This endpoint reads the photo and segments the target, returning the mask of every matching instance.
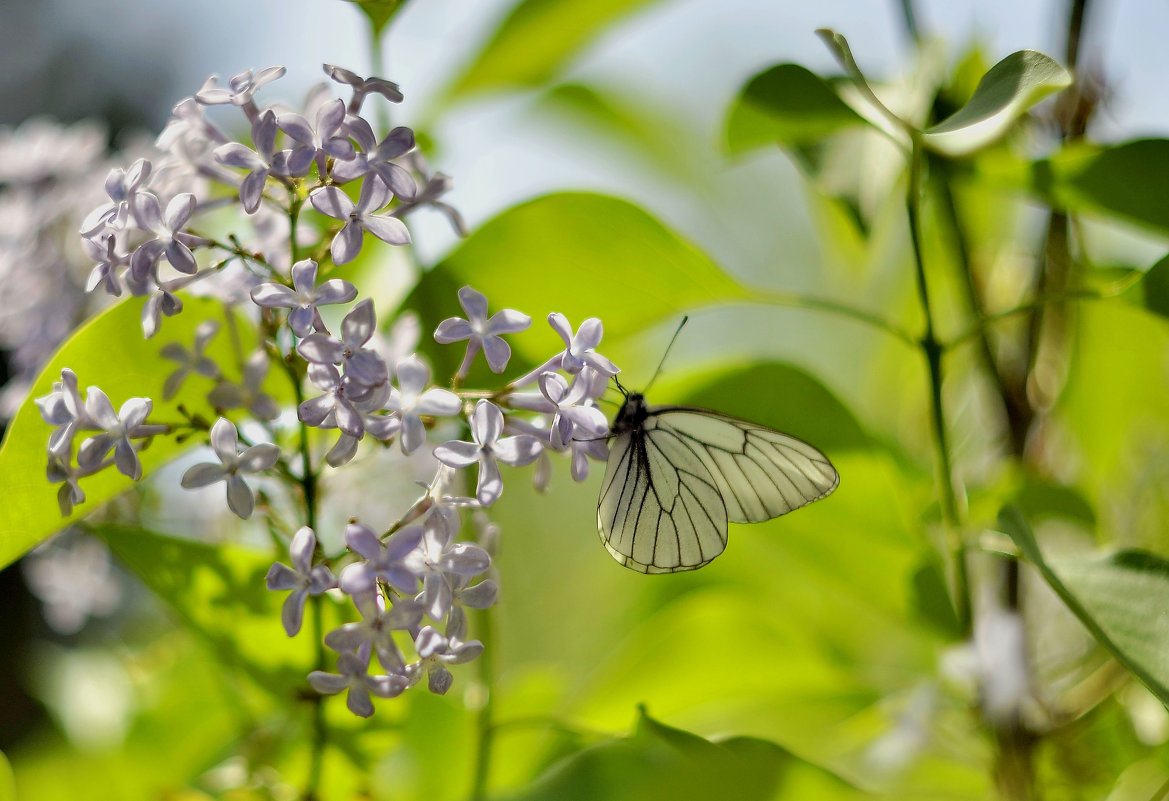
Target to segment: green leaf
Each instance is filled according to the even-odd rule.
[[[799,145],[813,143],[844,128],[865,123],[864,119],[842,101],[828,82],[803,67],[784,63],[753,76],[731,106],[726,123],[726,137],[729,150],[735,154],[769,145]]]
[[[250,677],[261,689],[286,699],[305,686],[305,676],[314,664],[316,649],[311,636],[287,637],[280,623],[280,607],[286,594],[267,591],[264,578],[274,559],[268,552],[227,545],[215,545],[192,541],[131,527],[104,525],[93,530],[130,571],[139,577],[145,585],[171,607],[180,620],[211,647],[211,651],[222,663]],[[306,622],[312,611],[306,609]]]
[[[1047,558],[1041,551],[1032,530],[1018,510],[1007,506],[1000,515],[1000,526],[1014,541],[1046,581],[1095,638],[1124,666],[1164,703],[1169,704],[1169,617],[1164,616],[1164,599],[1169,596],[1169,561],[1146,551],[1131,550]]]
[[[1164,203],[1164,189],[1169,183],[1169,139],[1146,139],[1132,141],[1108,147],[1082,145],[1066,148],[1049,159],[1032,164],[1031,183],[1037,193],[1071,211],[1090,211],[1116,217],[1156,229],[1162,233],[1169,231],[1169,204]]]
[[[466,283],[487,295],[493,310],[503,307],[519,309],[536,317],[533,329],[509,340],[520,353],[535,355],[556,352],[560,340],[542,320],[549,311],[562,311],[574,326],[592,315],[603,319],[609,338],[629,335],[668,319],[679,319],[686,310],[749,298],[749,293],[719,268],[709,256],[636,206],[624,200],[590,193],[564,193],[545,196],[509,209],[479,228],[454,252],[424,276],[404,305],[431,320],[461,313],[455,291]],[[448,346],[437,351],[437,368],[461,358],[460,348]]]
[[[922,138],[929,148],[949,156],[968,155],[989,145],[999,138],[1032,107],[1047,96],[1071,85],[1073,76],[1050,57],[1036,51],[1024,50],[1009,55],[989,70],[983,77],[969,101],[950,117],[925,131]]]
[[[682,380],[685,384],[685,403],[722,412],[774,428],[801,438],[830,454],[835,451],[869,448],[872,442],[851,411],[815,377],[789,363],[765,362],[746,365],[722,365],[696,374],[690,371]],[[661,395],[667,398],[673,397],[669,384],[662,386]],[[759,390],[764,387],[782,387],[782,392],[774,393]]]
[[[449,91],[452,97],[504,89],[533,87],[542,84],[557,74],[605,28],[633,12],[650,4],[651,0],[520,0],[482,51],[471,62]]]
[[[0,752],[0,801],[16,801],[16,794],[15,783],[11,768],[9,763],[3,752]]]
[[[1169,318],[1169,255],[1158,262],[1145,273],[1141,284],[1144,291],[1144,305],[1147,310],[1162,317]]]
[[[408,0],[346,0],[356,5],[369,21],[374,36],[380,36],[386,27],[405,5]]]
[[[88,500],[64,518],[58,508],[56,488],[45,478],[46,450],[51,427],[42,419],[34,400],[49,393],[53,382],[59,380],[62,367],[75,370],[82,390],[91,385],[99,386],[117,407],[130,397],[149,397],[155,400],[153,419],[171,422],[180,419],[174,404],[161,402],[164,378],[176,368],[175,363],[161,358],[158,353],[168,342],[178,342],[190,348],[196,327],[204,320],[223,317],[223,306],[214,300],[184,297],[184,313],[166,320],[159,334],[151,340],[143,339],[139,322],[144,299],[130,298],[106,310],[76,330],[51,359],[32,386],[28,396],[12,420],[0,449],[0,482],[4,487],[4,504],[0,505],[0,568],[68,524],[88,514],[102,504],[131,488],[135,483],[111,468],[81,481]],[[195,436],[180,446],[170,437],[157,437],[141,455],[145,476],[184,450],[200,444]],[[232,364],[230,337],[222,332],[209,346],[207,355],[224,365]],[[195,394],[180,398],[191,412],[212,416],[212,409]],[[192,375],[189,386],[202,379]]]
[[[715,798],[733,798],[737,801],[768,801],[790,783],[806,786],[812,783],[792,775],[801,772],[815,773],[821,793],[815,796],[824,799],[861,797],[843,782],[803,762],[775,744],[759,739],[741,737],[715,742],[656,722],[642,710],[634,735],[581,750],[553,766],[523,791],[500,797],[509,801],[534,801],[554,798],[560,801],[603,799],[614,801],[668,798],[672,801],[704,801]]]
[[[891,111],[876,95],[856,62],[846,38],[841,34],[829,29],[818,29],[814,32],[823,41],[865,101],[857,111],[863,114],[864,118],[891,137],[896,142],[903,142],[911,126]]]

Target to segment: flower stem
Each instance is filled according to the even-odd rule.
[[[930,385],[930,410],[938,464],[938,481],[943,521],[950,551],[953,587],[953,601],[957,617],[964,631],[970,631],[971,617],[965,541],[960,526],[959,506],[953,480],[953,469],[943,402],[943,347],[937,336],[924,261],[921,228],[921,200],[923,184],[924,153],[919,131],[912,131],[906,207],[915,266],[917,290],[925,322],[925,329],[919,343],[926,361]]]
[[[485,696],[477,715],[476,736],[477,741],[475,757],[472,789],[470,795],[471,801],[482,801],[486,796],[494,736],[496,729],[493,722],[493,690],[494,670],[493,617],[492,610],[488,608],[480,611],[479,615],[478,638],[484,645],[484,650],[479,659],[479,681]]]

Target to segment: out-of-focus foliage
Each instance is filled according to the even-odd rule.
[[[1131,255],[1164,248],[1169,152],[1162,139],[1107,146],[1043,136],[1043,97],[1069,85],[1069,71],[1033,50],[1011,54],[988,70],[978,49],[922,64],[917,118],[898,105],[914,135],[898,129],[858,92],[895,99],[912,93],[861,74],[842,37],[829,37],[852,80],[782,62],[750,76],[725,104],[725,142],[705,142],[613,89],[552,83],[587,45],[645,2],[520,1],[453,85],[451,102],[496,90],[543,88],[530,108],[596,132],[664,172],[691,197],[707,198],[710,172],[737,169],[789,176],[788,186],[750,185],[709,214],[715,237],[734,238],[733,226],[781,193],[806,201],[807,217],[768,221],[813,262],[776,252],[771,286],[799,286],[800,295],[759,290],[747,264],[707,254],[690,231],[667,223],[669,203],[640,205],[600,193],[555,192],[504,210],[425,270],[402,304],[420,315],[425,330],[457,311],[454,291],[468,282],[501,307],[600,317],[627,387],[646,383],[680,317],[693,314],[649,399],[714,408],[804,437],[830,455],[843,480],[831,499],[769,523],[732,526],[726,554],[697,573],[646,577],[618,568],[596,540],[595,508],[601,465],[579,486],[559,463],[544,495],[507,471],[508,493],[495,510],[504,533],[496,564],[506,596],[494,615],[490,688],[463,668],[450,698],[417,693],[379,704],[372,722],[357,722],[328,698],[329,745],[322,784],[328,797],[464,799],[475,782],[472,757],[487,731],[493,757],[483,797],[514,801],[584,798],[969,799],[1033,797],[1149,801],[1169,780],[1169,633],[1163,612],[1169,592],[1169,265]],[[94,526],[127,568],[168,605],[182,630],[118,649],[116,663],[134,690],[123,738],[104,750],[85,750],[60,730],[34,734],[10,754],[26,798],[280,798],[303,780],[311,703],[297,694],[315,656],[279,632],[277,602],[261,589],[271,552],[113,526]],[[64,364],[93,369],[115,401],[159,387],[169,368],[136,333],[136,303],[120,304],[71,338],[33,391],[42,394]],[[7,561],[60,526],[50,488],[28,466],[42,463],[45,429],[27,406],[14,423],[0,458],[11,495],[0,517],[0,561]],[[935,308],[952,476],[938,477],[917,284],[905,219],[906,147],[915,136],[928,148],[922,207],[924,269]],[[959,619],[953,537],[967,548],[974,622]],[[542,321],[511,340],[518,360],[530,362],[558,340]],[[1050,287],[1050,230],[1070,215],[1065,282]],[[166,323],[160,339],[188,341],[196,314]],[[117,477],[85,485],[97,504],[126,489]],[[1016,703],[1008,715],[992,709],[988,697],[1008,683]],[[376,29],[400,4],[362,3]],[[439,367],[461,356],[424,339],[422,348]],[[955,485],[959,520],[946,520],[942,483]],[[734,163],[689,164],[688,153],[733,154]],[[145,455],[149,471],[179,452],[154,446]],[[63,691],[48,681],[38,690],[51,708]],[[1018,443],[1010,427],[1031,413]],[[1028,349],[1043,336],[1054,351]]]

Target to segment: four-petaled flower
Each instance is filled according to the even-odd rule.
[[[386,214],[379,215],[374,213],[389,204],[393,196],[391,188],[376,173],[364,179],[357,205],[337,186],[326,186],[313,191],[308,198],[316,210],[323,214],[346,222],[330,243],[330,252],[335,264],[343,264],[355,259],[362,247],[363,232],[367,231],[388,244],[397,245],[409,244],[411,240],[409,231],[401,220]]]
[[[289,151],[276,151],[275,145],[278,128],[274,112],[269,110],[258,116],[252,127],[252,139],[256,149],[252,150],[239,142],[231,142],[217,147],[214,151],[215,158],[224,165],[249,170],[240,185],[239,195],[244,211],[251,215],[258,210],[269,173],[280,175],[287,172]]]
[[[603,335],[603,326],[598,318],[589,318],[584,321],[574,335],[570,324],[564,315],[556,311],[548,315],[548,322],[565,343],[566,348],[561,355],[560,367],[571,375],[577,374],[587,365],[609,376],[616,375],[620,370],[610,360],[596,352],[595,348],[599,345]]]
[[[75,435],[79,430],[98,427],[96,423],[90,419],[80,395],[76,374],[70,368],[62,368],[60,382],[54,382],[51,394],[35,400],[45,422],[57,427],[49,437],[48,450],[50,456],[65,457],[69,455]]]
[[[466,377],[475,354],[482,348],[491,371],[497,374],[503,373],[511,354],[510,348],[500,335],[520,332],[529,327],[531,320],[529,316],[510,309],[504,309],[488,318],[488,306],[486,297],[469,286],[463,286],[457,294],[468,319],[453,317],[443,320],[436,329],[434,339],[442,345],[464,340],[468,341],[466,353],[456,375],[460,379]]]
[[[462,469],[478,462],[476,497],[483,506],[490,506],[501,496],[503,487],[497,461],[514,466],[526,465],[535,460],[541,452],[541,444],[535,436],[523,435],[500,438],[503,431],[504,421],[503,413],[494,403],[480,399],[477,404],[470,421],[473,442],[451,440],[437,447],[434,452],[435,458],[449,466]]]
[[[404,667],[405,662],[393,638],[393,630],[414,630],[422,620],[423,609],[416,601],[406,598],[398,598],[387,610],[385,600],[377,593],[363,593],[355,596],[354,601],[362,615],[361,622],[348,623],[328,633],[324,640],[326,645],[340,652],[367,650],[372,649],[381,664],[388,670],[399,670]]]
[[[240,451],[236,427],[227,418],[219,418],[210,431],[211,446],[221,464],[202,463],[192,466],[182,476],[181,485],[188,489],[203,487],[218,481],[225,481],[227,502],[230,510],[243,519],[249,518],[254,510],[254,496],[251,489],[239,474],[260,472],[272,468],[280,458],[280,449],[275,445],[268,443],[255,444]]]
[[[218,88],[216,76],[211,76],[195,96],[198,102],[205,105],[232,104],[242,108],[250,120],[255,120],[258,114],[254,101],[254,94],[265,85],[283,76],[287,70],[282,66],[271,66],[254,73],[250,69],[235,75],[229,80],[227,88]]]
[[[192,372],[215,380],[219,375],[219,368],[215,361],[204,355],[205,349],[218,330],[218,324],[214,321],[206,321],[197,327],[193,349],[189,350],[184,346],[176,342],[169,343],[159,352],[162,357],[178,363],[179,367],[165,379],[163,390],[163,399],[167,401],[176,395],[186,377]]]
[[[207,396],[208,401],[216,408],[225,410],[244,407],[258,420],[272,420],[279,416],[280,410],[274,399],[262,391],[263,384],[270,367],[270,359],[263,350],[256,350],[246,361],[243,366],[242,382],[238,384],[222,380]]]
[[[292,590],[282,606],[282,623],[288,636],[295,636],[301,628],[305,601],[308,595],[319,595],[336,586],[336,580],[326,565],[312,565],[316,544],[315,534],[310,527],[301,527],[294,536],[290,545],[291,567],[278,562],[272,565],[266,576],[266,585],[269,590],[280,591]]]
[[[407,556],[418,547],[423,535],[423,527],[417,525],[403,528],[393,534],[383,543],[372,530],[363,525],[354,523],[346,526],[345,539],[349,548],[363,557],[365,561],[355,563],[348,566],[341,572],[340,587],[346,594],[357,595],[374,591],[376,581],[384,580],[402,592],[412,594],[417,591],[419,578],[406,563]]]
[[[263,283],[252,290],[251,297],[256,304],[263,307],[292,309],[287,317],[290,328],[300,337],[307,336],[320,321],[318,306],[345,303],[354,299],[357,294],[356,288],[348,282],[341,279],[329,279],[318,286],[316,282],[318,269],[317,263],[309,258],[295,263],[292,268],[292,288],[276,283]],[[323,328],[323,322],[318,327]]]
[[[134,480],[141,478],[142,469],[137,452],[131,440],[159,433],[159,427],[147,424],[146,419],[152,409],[152,401],[147,398],[131,398],[122,405],[119,411],[115,412],[109,399],[103,391],[96,387],[88,387],[85,408],[87,416],[104,432],[84,441],[77,455],[78,465],[84,469],[91,469],[97,466],[112,449],[114,453],[114,462],[120,472]]]
[[[353,87],[353,95],[347,109],[350,114],[357,114],[360,110],[365,96],[370,93],[380,94],[391,102],[400,103],[404,98],[397,83],[388,80],[374,77],[364,78],[347,69],[329,64],[323,64],[324,71],[333,81]]]
[[[317,364],[344,365],[345,377],[364,387],[375,387],[388,381],[388,371],[385,362],[375,351],[363,347],[372,337],[376,329],[376,323],[373,300],[365,299],[356,305],[344,318],[341,325],[342,336],[339,341],[325,334],[313,333],[301,340],[297,346],[297,352],[307,361]]]
[[[350,117],[347,122],[347,129],[362,149],[352,160],[336,163],[333,170],[334,180],[345,182],[370,173],[376,174],[388,185],[396,197],[411,201],[416,195],[417,187],[409,171],[392,160],[402,157],[415,147],[414,131],[406,127],[396,127],[379,143],[369,123],[360,117]]]
[[[355,152],[353,145],[342,129],[346,113],[344,103],[338,99],[324,104],[318,109],[314,126],[302,115],[294,113],[282,114],[277,119],[278,127],[299,144],[288,156],[287,166],[290,174],[295,176],[304,175],[315,158],[322,180],[326,175],[326,159],[330,157],[342,160],[353,159]]]
[[[416,599],[432,619],[437,621],[445,617],[451,608],[455,582],[460,579],[468,579],[484,572],[490,567],[491,559],[485,550],[471,543],[453,541],[453,534],[442,514],[430,514],[424,525],[424,532],[419,546],[404,559],[404,565],[423,581],[423,589]]]
[[[203,240],[182,230],[186,225],[195,209],[196,199],[192,193],[183,193],[175,196],[168,204],[164,216],[158,198],[148,192],[137,192],[133,198],[134,214],[142,228],[154,234],[153,238],[140,245],[131,256],[130,267],[136,281],[142,282],[154,275],[160,258],[165,254],[167,260],[175,270],[189,275],[197,272],[197,264],[191,248],[201,244]]]
[[[557,373],[545,372],[539,378],[540,391],[551,406],[554,415],[551,422],[550,441],[551,447],[556,450],[563,450],[572,442],[578,429],[584,432],[589,439],[603,436],[608,431],[608,423],[602,412],[594,406],[581,405],[587,398],[588,382],[578,380],[570,387],[566,379]]]
[[[478,641],[464,642],[444,636],[431,626],[424,626],[415,639],[415,648],[421,660],[414,670],[425,670],[428,676],[428,689],[433,693],[441,695],[446,693],[452,684],[453,678],[446,665],[469,662],[479,656],[483,650],[483,645]]]
[[[123,229],[133,213],[132,202],[139,189],[143,187],[149,177],[152,167],[151,162],[145,159],[138,159],[128,169],[112,168],[105,181],[105,190],[110,200],[90,213],[82,224],[80,232],[83,237],[88,238],[94,237],[107,227],[117,230]]]
[[[403,453],[409,454],[416,450],[425,440],[425,428],[421,416],[449,416],[457,414],[461,407],[461,401],[453,392],[437,387],[428,387],[430,380],[430,369],[416,356],[411,356],[396,365],[398,387],[392,389],[384,407],[397,413],[401,421],[400,445]]]
[[[341,653],[337,663],[338,674],[321,671],[313,671],[308,676],[309,683],[318,692],[325,694],[335,694],[348,689],[347,706],[351,712],[362,717],[370,717],[374,710],[370,695],[388,699],[399,695],[410,684],[403,675],[393,673],[376,676],[368,675],[369,653]]]

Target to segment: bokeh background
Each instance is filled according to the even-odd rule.
[[[887,780],[925,797],[980,798],[988,792],[988,742],[961,727],[969,712],[956,698],[952,622],[934,619],[940,599],[923,573],[932,525],[925,381],[915,358],[857,325],[798,311],[738,307],[697,311],[657,390],[663,400],[697,397],[804,435],[830,452],[845,478],[839,498],[782,521],[736,531],[720,562],[693,576],[651,580],[617,568],[595,541],[595,480],[578,488],[559,470],[551,493],[539,497],[517,478],[500,508],[503,601],[496,653],[502,714],[518,723],[499,738],[496,783],[506,793],[588,738],[629,731],[642,702],[656,718],[706,736],[751,735],[779,744],[793,762],[788,798],[850,798]],[[587,190],[629,199],[706,252],[729,274],[749,286],[830,295],[915,320],[903,231],[855,248],[831,227],[796,161],[777,149],[730,156],[724,141],[728,107],[750,77],[775,63],[794,62],[826,75],[838,71],[813,29],[828,26],[846,34],[868,76],[904,88],[926,63],[946,73],[973,50],[989,65],[1016,49],[1035,48],[1062,57],[1067,2],[916,2],[917,20],[932,45],[918,51],[905,30],[900,3],[667,0],[645,3],[589,36],[546,81],[476,92],[453,92],[512,8],[510,0],[411,0],[385,37],[383,74],[400,83],[406,95],[393,120],[417,128],[433,164],[456,178],[451,200],[473,229],[521,201],[552,191]],[[194,780],[208,794],[243,780],[273,797],[288,797],[283,777],[255,766],[294,762],[298,751],[278,735],[283,719],[222,672],[198,641],[117,561],[78,537],[0,572],[0,739],[27,798],[168,798]],[[6,0],[0,7],[0,126],[19,126],[36,117],[85,126],[64,147],[127,146],[162,129],[173,102],[196,91],[205,78],[278,63],[289,69],[273,93],[295,102],[320,80],[323,61],[371,72],[365,19],[345,1]],[[1106,90],[1090,134],[1101,143],[1168,134],[1169,5],[1152,0],[1099,0],[1091,4],[1080,63]],[[474,683],[458,679],[466,695],[440,700],[420,696],[382,714],[387,753],[374,774],[403,797],[461,797],[472,733],[461,704],[475,705]],[[1116,717],[1063,744],[1054,759],[1092,762],[1052,794],[1103,798],[1137,754],[1155,753],[1169,727],[1155,701],[1137,691],[1100,714]],[[996,444],[984,429],[978,388],[956,387],[957,448],[964,477],[994,484]],[[636,385],[648,379],[677,321],[640,332],[609,331],[611,355]],[[1100,261],[1146,266],[1164,254],[1164,240],[1121,226],[1100,225],[1092,242]],[[411,223],[420,263],[436,264],[458,241],[438,215]],[[145,500],[154,521],[172,522],[185,537],[215,537],[216,519],[177,523],[194,511],[166,495]],[[1039,246],[1037,208],[1022,200],[1011,211],[1011,228],[1026,245]],[[855,183],[888,187],[880,154],[855,161]],[[590,275],[564,276],[550,260],[548,286],[555,293]],[[1080,641],[1057,661],[1103,661]],[[613,286],[616,304],[633,303],[638,287]],[[163,558],[167,543],[149,543],[139,559]],[[1122,500],[1098,514],[1123,519]],[[340,507],[327,511],[337,526],[349,513]],[[1077,402],[1091,407],[1091,387],[1082,387]],[[1104,361],[1112,343],[1088,354]]]

